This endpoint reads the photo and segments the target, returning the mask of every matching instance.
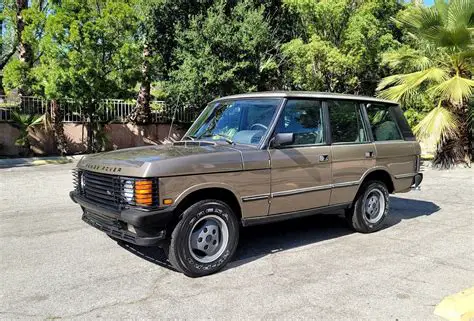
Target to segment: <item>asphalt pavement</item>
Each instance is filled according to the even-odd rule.
[[[384,229],[374,234],[354,234],[339,215],[324,215],[243,229],[239,248],[235,259],[223,272],[207,277],[193,279],[171,270],[160,249],[133,247],[118,243],[81,221],[81,209],[69,199],[68,194],[72,187],[71,173],[74,163],[0,169],[0,319],[88,319],[92,318],[113,319],[253,319],[390,320],[441,320],[432,313],[442,298],[474,286],[474,169],[459,169],[448,171],[426,170],[422,190],[391,196],[391,214]]]

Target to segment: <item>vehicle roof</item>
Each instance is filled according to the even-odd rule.
[[[317,98],[353,100],[385,103],[394,104],[399,104],[393,101],[381,99],[373,97],[344,94],[324,92],[298,91],[269,91],[267,92],[256,92],[241,94],[234,95],[222,97],[214,100],[214,102],[219,101],[231,99],[263,98]]]

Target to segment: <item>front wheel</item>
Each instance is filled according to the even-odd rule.
[[[383,222],[389,211],[389,193],[385,183],[378,181],[371,181],[364,183],[356,197],[353,207],[349,210],[347,210],[346,215],[347,220],[354,230],[364,233],[370,233],[381,229],[383,225]]]
[[[231,259],[237,247],[239,236],[239,225],[236,216],[230,207],[224,202],[217,200],[204,200],[194,204],[184,211],[181,219],[173,230],[169,244],[168,258],[171,264],[178,270],[191,277],[197,277],[211,274],[223,268]]]

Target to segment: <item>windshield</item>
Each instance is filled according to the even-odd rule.
[[[236,143],[258,145],[261,141],[267,131],[270,124],[278,107],[281,103],[282,99],[244,99],[240,100],[233,100],[221,101],[209,104],[195,122],[188,132],[187,136],[193,139],[225,140],[230,143]]]

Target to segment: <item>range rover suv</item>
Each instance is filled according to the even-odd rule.
[[[170,145],[138,147],[87,156],[79,162],[74,173],[75,188],[69,195],[83,210],[82,220],[116,239],[144,246],[162,246],[167,253],[170,263],[179,271],[193,277],[206,275],[218,271],[230,261],[238,245],[240,227],[277,221],[324,212],[330,213],[337,209],[344,209],[347,220],[354,230],[364,233],[378,231],[389,213],[389,194],[406,192],[421,183],[420,162],[420,149],[398,105],[390,101],[358,96],[310,92],[270,92],[238,95],[221,98],[211,101],[180,141]]]

